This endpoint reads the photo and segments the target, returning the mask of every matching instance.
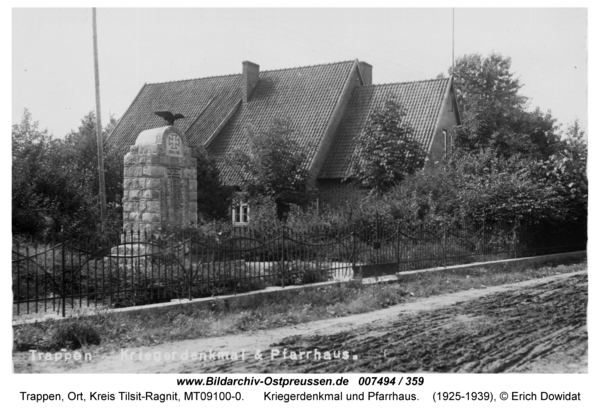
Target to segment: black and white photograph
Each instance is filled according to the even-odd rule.
[[[192,8],[12,8],[12,97],[11,190],[12,372],[16,374],[194,374],[176,385],[236,385],[236,374],[246,375],[245,385],[260,384],[290,373],[292,378],[325,378],[330,374],[360,377],[359,384],[426,386],[429,374],[588,374],[588,8],[364,7],[331,8],[203,7]],[[448,401],[450,393],[372,389],[367,393],[337,388],[328,401]],[[192,395],[178,393],[171,377],[172,388],[156,386],[149,392],[111,391],[103,401],[192,401]],[[532,393],[532,401],[582,401],[574,385],[556,392]],[[22,384],[19,402],[74,401],[75,394],[30,394]],[[517,402],[515,395],[490,387],[469,400]],[[280,383],[259,401],[282,401],[285,383]],[[81,401],[99,400],[85,391]]]

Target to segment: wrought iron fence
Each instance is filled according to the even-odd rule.
[[[13,303],[15,315],[55,312],[64,316],[73,310],[112,308],[246,292],[271,287],[284,287],[359,276],[366,277],[409,270],[518,257],[530,255],[585,249],[585,235],[563,233],[549,242],[546,233],[503,224],[477,224],[430,227],[408,227],[376,221],[342,228],[319,227],[300,231],[285,227],[257,230],[237,226],[213,235],[191,229],[172,235],[140,232],[124,232],[114,238],[85,240],[63,234],[55,238],[14,240],[12,249]]]

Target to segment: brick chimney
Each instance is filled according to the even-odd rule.
[[[257,83],[259,78],[259,65],[248,61],[243,61],[243,71],[242,75],[243,79],[242,89],[243,99],[243,104],[248,102]]]
[[[359,68],[361,72],[364,83],[364,85],[371,85],[372,83],[372,73],[373,67],[369,64],[365,62],[360,61],[359,64]]]

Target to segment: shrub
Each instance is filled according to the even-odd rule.
[[[89,345],[99,345],[101,341],[101,336],[97,329],[86,319],[78,319],[78,320],[59,323],[54,332],[53,337],[54,343],[56,347],[64,348],[73,350]]]
[[[32,349],[46,351],[75,350],[90,345],[98,345],[102,342],[101,334],[97,327],[92,322],[94,321],[93,317],[76,317],[78,318],[55,321],[50,321],[23,326],[14,328],[14,349],[17,351],[26,351]]]

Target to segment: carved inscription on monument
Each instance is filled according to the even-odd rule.
[[[178,180],[182,178],[182,171],[180,167],[167,167],[168,178],[171,179],[176,179]]]
[[[170,209],[169,213],[171,214],[170,219],[174,222],[179,222],[183,221],[183,185],[181,180],[174,180],[172,183],[172,187],[170,203]]]

